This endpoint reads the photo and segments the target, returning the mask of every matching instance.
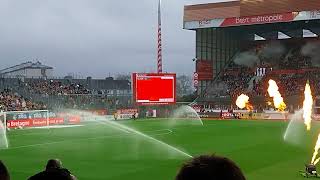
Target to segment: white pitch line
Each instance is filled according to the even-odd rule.
[[[116,122],[113,122],[109,120],[101,120],[99,121],[93,120],[99,124],[107,125],[105,124],[107,124],[114,128],[127,133],[129,133],[131,132],[126,129],[119,127],[118,127]]]
[[[109,123],[107,124],[114,128],[127,133],[130,133],[128,130],[121,128],[117,126],[112,123]],[[106,123],[107,123],[107,122],[106,121]]]
[[[70,128],[81,127],[85,125],[58,125],[56,126],[52,126],[38,127],[34,127],[32,128],[39,129],[53,129],[66,128]]]
[[[18,131],[27,131],[27,130],[31,131],[33,129],[53,129],[68,128],[82,127],[85,125],[60,125],[56,126],[51,126],[48,128],[47,126],[45,127],[34,127],[31,129],[23,129],[15,130],[14,132],[16,133]],[[20,134],[11,134],[11,132],[7,132],[7,134],[10,134],[10,137],[27,136],[37,135],[46,134],[50,133],[50,131],[47,131],[43,132],[30,133]]]
[[[47,145],[57,144],[66,142],[70,142],[71,140],[63,140],[65,141],[60,141],[44,143],[35,144],[22,146],[12,147],[7,149],[3,149],[3,150],[20,149],[24,148],[40,146]],[[97,137],[87,138],[78,139],[74,140],[73,139],[72,142],[79,141],[87,140],[102,139],[112,138],[117,137],[121,137],[122,135],[123,134],[119,134],[117,135],[101,136]],[[162,130],[146,131],[149,132],[154,132],[165,131],[169,131],[165,133],[150,134],[152,135],[155,136],[161,135],[164,135],[173,133],[173,131],[169,129],[160,129]]]

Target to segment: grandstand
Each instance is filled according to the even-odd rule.
[[[263,108],[267,108],[266,87],[266,81],[271,77],[279,80],[280,89],[293,109],[297,109],[301,104],[300,97],[303,93],[304,83],[307,79],[311,79],[315,95],[319,95],[319,78],[316,72],[320,71],[319,66],[319,57],[315,50],[320,47],[320,42],[318,37],[320,34],[320,1],[312,0],[307,2],[298,0],[281,1],[275,0],[261,1],[255,0],[251,1],[240,0],[236,1],[193,5],[188,5],[184,7],[184,29],[195,31],[196,35],[196,72],[198,80],[197,91],[199,97],[197,100],[199,104],[214,104],[226,102],[234,105],[234,98],[243,93],[252,94],[252,97],[257,106],[262,104]]]
[[[115,110],[122,107],[132,107],[132,100],[131,85],[129,80],[115,80],[112,76],[104,79],[94,79],[91,77],[84,79],[78,79],[71,76],[67,76],[63,78],[57,78],[45,76],[29,76],[27,73],[26,76],[10,76],[16,73],[20,73],[21,71],[28,72],[27,68],[31,68],[37,65],[45,67],[40,62],[34,63],[22,63],[21,65],[8,68],[2,71],[3,75],[0,79],[0,99],[1,105],[0,110],[9,111],[19,111],[49,109],[61,109],[65,108],[88,109],[102,109]]]

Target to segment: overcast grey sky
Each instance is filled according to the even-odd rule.
[[[134,72],[148,72],[156,70],[157,0],[58,0],[0,0],[0,69],[30,60],[38,59],[45,64],[55,68],[55,75],[62,76],[72,72],[82,76],[105,77],[111,74]],[[190,74],[194,71],[194,64],[191,59],[195,56],[194,44],[195,40],[195,32],[182,29],[183,11],[183,5],[188,4],[215,2],[215,0],[162,0],[163,56],[163,71]]]

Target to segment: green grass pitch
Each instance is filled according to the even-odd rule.
[[[177,171],[183,162],[190,159],[168,146],[145,137],[111,127],[102,123],[95,124],[91,123],[81,127],[52,129],[37,129],[13,130],[8,133],[10,148],[5,150],[0,150],[0,159],[6,163],[14,180],[22,180],[44,169],[46,161],[50,158],[58,158],[62,160],[64,166],[69,169],[81,180],[121,180],[125,179],[136,180],[152,179],[157,180],[173,180]],[[204,126],[192,125],[181,123],[172,126],[167,120],[123,121],[119,123],[140,131],[188,153],[192,155],[207,154],[213,153],[226,156],[237,162],[249,180],[266,180],[275,179],[288,180],[305,179],[299,175],[299,170],[304,170],[304,164],[310,161],[317,134],[317,129],[308,133],[310,137],[298,146],[291,145],[283,141],[283,135],[287,126],[287,122],[275,121],[241,121],[237,120],[213,121],[204,121]]]

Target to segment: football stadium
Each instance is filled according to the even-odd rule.
[[[39,61],[29,61],[0,70],[0,179],[50,179],[61,179],[61,174],[69,179],[100,180],[145,179],[162,180],[166,179],[179,180],[209,179],[242,180],[267,180],[271,179],[292,180],[301,180],[307,178],[319,178],[320,118],[320,0],[303,1],[299,0],[238,0],[225,2],[188,5],[184,5],[183,30],[194,32],[195,38],[195,53],[192,83],[194,90],[191,94],[180,94],[179,87],[181,83],[177,73],[164,73],[162,66],[161,13],[159,0],[157,47],[157,72],[129,72],[130,78],[119,78],[109,77],[100,79],[89,77],[83,78],[70,75],[60,78],[54,76],[54,68]]]

